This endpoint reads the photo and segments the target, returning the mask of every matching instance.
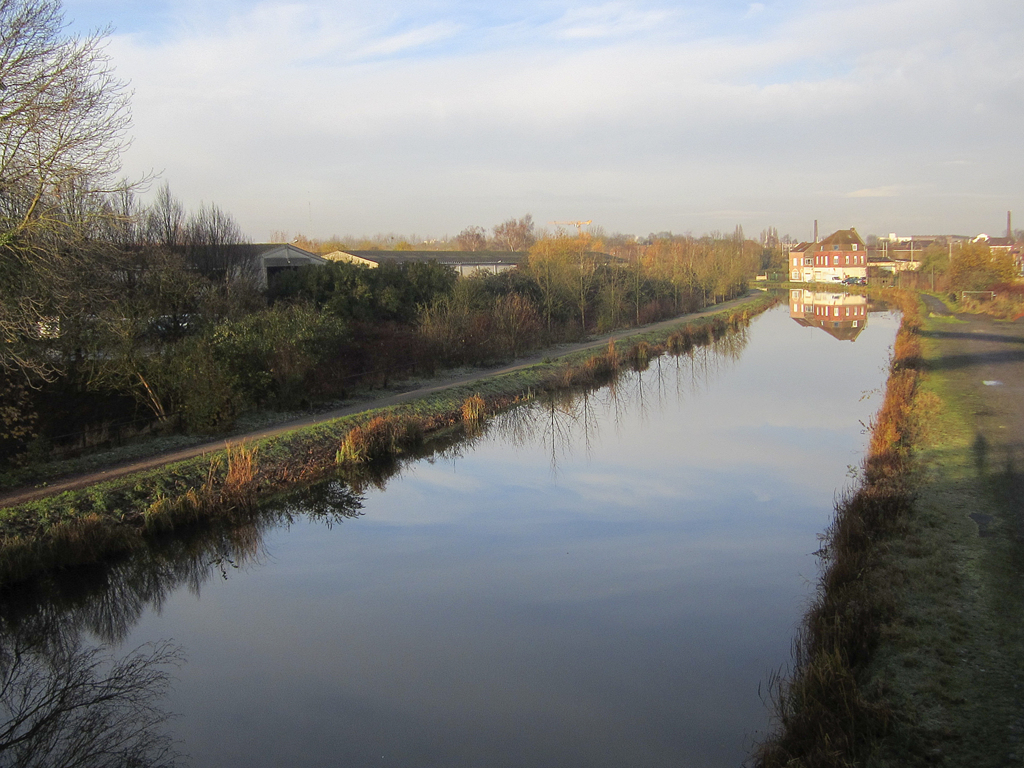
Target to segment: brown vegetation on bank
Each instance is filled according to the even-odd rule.
[[[916,294],[892,290],[881,297],[902,309],[903,320],[894,345],[884,403],[872,423],[869,454],[864,462],[860,486],[837,501],[835,519],[824,537],[820,554],[823,570],[814,599],[795,642],[793,668],[788,676],[770,682],[776,729],[754,752],[754,764],[760,768],[817,768],[857,765],[870,752],[873,741],[886,734],[891,714],[879,701],[876,691],[866,689],[866,671],[884,626],[894,609],[895,591],[874,566],[886,541],[898,535],[913,507],[908,478],[910,453],[915,437],[914,405],[921,354],[919,335],[921,324]]]

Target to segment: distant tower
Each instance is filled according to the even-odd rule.
[[[1012,241],[1013,235],[1011,219],[1011,211],[1007,211],[1007,233],[1006,237]]]
[[[818,220],[814,220],[813,238],[813,242],[816,243],[818,242]]]

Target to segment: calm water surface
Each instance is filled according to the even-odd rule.
[[[297,494],[277,510],[292,517],[249,541],[252,557],[208,547],[162,586],[103,597],[122,624],[93,637],[116,636],[122,653],[148,641],[174,639],[188,657],[165,707],[180,715],[171,726],[195,766],[738,766],[768,719],[758,691],[771,671],[787,664],[796,625],[813,589],[819,533],[828,525],[834,499],[860,461],[867,441],[863,426],[878,407],[897,317],[874,311],[853,342],[803,318],[790,304],[758,317],[746,332],[689,356],[660,358],[644,373],[629,372],[612,387],[569,400],[538,402],[497,417],[473,440],[404,466],[398,474],[355,497],[336,483]],[[358,516],[310,519],[304,511],[333,509]]]

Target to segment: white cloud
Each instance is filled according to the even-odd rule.
[[[616,2],[603,5],[569,9],[555,26],[557,36],[568,39],[593,39],[632,36],[642,32],[649,32],[670,23],[679,16],[678,12],[664,9],[645,11],[637,11],[621,3]]]
[[[439,22],[406,32],[388,36],[357,49],[351,58],[358,58],[379,55],[389,55],[404,52],[409,50],[436,43],[454,36],[460,31],[460,26],[444,22]]]
[[[890,185],[871,188],[860,189],[849,193],[847,197],[856,198],[881,197],[888,198],[899,197],[906,188],[900,185]]]
[[[1024,118],[1024,56],[1011,30],[1024,28],[1024,12],[1005,2],[967,9],[951,0],[850,0],[825,6],[772,6],[770,15],[748,8],[762,26],[755,34],[708,21],[699,37],[693,8],[682,14],[675,5],[614,3],[561,9],[529,4],[507,8],[491,18],[466,5],[433,11],[428,4],[393,7],[233,3],[217,23],[178,24],[161,35],[131,34],[115,38],[110,49],[119,74],[133,80],[137,140],[127,159],[130,169],[166,169],[166,179],[192,204],[213,198],[233,212],[257,239],[277,229],[321,234],[399,230],[439,235],[531,210],[538,220],[594,217],[609,230],[638,231],[778,226],[783,230],[830,214],[867,232],[944,226],[971,231],[989,226],[978,218],[994,205],[1003,211],[1024,205],[1016,180],[1024,169],[1013,128]],[[944,203],[927,193],[939,186],[951,196]],[[950,157],[967,164],[948,179]],[[982,104],[985,120],[971,113]]]

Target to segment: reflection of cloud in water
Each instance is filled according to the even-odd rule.
[[[712,347],[696,348],[690,355],[656,357],[642,374],[629,370],[612,385],[587,393],[558,393],[491,418],[473,450],[449,467],[452,475],[477,476],[471,466],[494,454],[498,457],[486,477],[488,503],[501,506],[505,498],[517,498],[516,516],[530,517],[532,508],[563,509],[590,518],[626,515],[635,519],[654,519],[700,508],[719,515],[726,506],[759,508],[787,493],[799,498],[835,490],[833,472],[821,463],[837,439],[846,443],[869,414],[859,394],[885,378],[878,361],[891,341],[894,323],[881,323],[855,347],[839,347],[825,337],[845,357],[843,386],[835,386],[832,360],[803,353],[803,340],[783,325],[789,322],[784,307],[760,319],[751,332],[725,338]],[[475,510],[461,507],[449,475],[443,492],[449,492],[443,510],[417,511],[417,521],[449,522]],[[850,455],[836,458],[840,470],[858,462],[867,437],[854,438]],[[536,450],[546,454],[554,471],[546,477],[535,472]],[[560,498],[559,485],[574,487],[572,497]],[[403,490],[410,500],[422,498],[422,491]],[[404,503],[391,491],[391,509]],[[807,389],[818,391],[816,402],[808,401]],[[747,348],[753,333],[758,334],[758,345]],[[634,503],[640,497],[649,501],[642,509]],[[722,375],[738,365],[737,375]],[[740,497],[734,495],[738,487],[747,488]]]
[[[591,518],[618,515],[652,518],[675,514],[698,502],[715,511],[727,503],[760,507],[784,492],[801,496],[835,488],[829,470],[810,471],[838,436],[845,435],[867,415],[859,397],[844,392],[830,401],[826,395],[827,407],[807,408],[806,387],[819,378],[828,383],[831,369],[800,353],[801,340],[772,325],[788,322],[783,308],[759,321],[753,331],[736,334],[685,355],[656,357],[642,374],[628,370],[611,385],[589,392],[559,392],[494,416],[474,439],[472,448],[449,448],[450,460],[436,455],[429,470],[419,464],[416,483],[400,490],[389,488],[386,517],[389,522],[449,523],[478,511],[462,504],[460,497],[473,491],[500,507],[506,498],[517,498],[515,515],[529,518],[533,508],[563,508]],[[874,341],[862,342],[857,354],[871,360],[871,367],[860,371],[869,387],[884,375],[877,367],[880,350],[889,343],[885,328],[878,328]],[[471,467],[493,453],[501,456],[483,479]],[[552,471],[546,478],[534,472],[537,449],[547,456]],[[748,487],[743,498],[731,498],[734,486],[729,473],[739,473]],[[855,447],[849,457],[841,457],[841,468],[859,461],[861,447]],[[559,498],[561,484],[575,488],[572,497]],[[634,509],[638,498],[653,500],[645,509]],[[744,369],[738,376],[721,375],[738,365]],[[747,346],[754,331],[760,334],[757,347]],[[430,503],[436,493],[446,500],[444,504]]]
[[[580,449],[589,455],[593,442],[600,436],[601,424],[616,426],[643,422],[650,417],[651,409],[664,404],[669,397],[678,402],[704,394],[728,366],[736,362],[748,342],[746,328],[719,339],[710,346],[695,348],[685,355],[656,357],[645,371],[624,370],[612,383],[594,391],[549,393],[538,401],[518,407],[497,416],[488,424],[488,433],[516,448],[526,448],[540,442],[549,454],[553,471],[557,471],[559,460],[573,455]]]

